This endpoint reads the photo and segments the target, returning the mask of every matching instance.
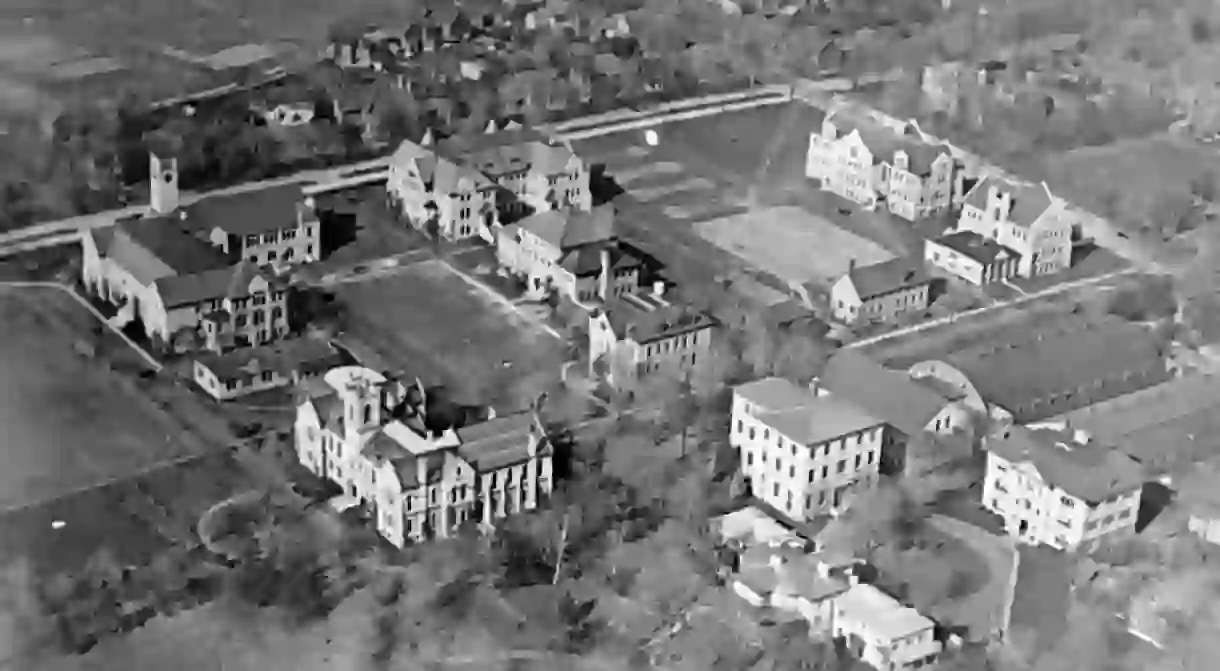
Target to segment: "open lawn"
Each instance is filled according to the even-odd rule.
[[[337,296],[347,309],[347,325],[341,341],[366,365],[420,377],[427,384],[443,384],[471,402],[495,402],[504,390],[488,388],[526,376],[558,375],[565,344],[495,299],[483,288],[477,288],[443,261],[431,260],[415,264],[397,274],[340,286]]]
[[[958,540],[974,555],[983,559],[987,566],[987,577],[971,594],[956,599],[947,605],[939,621],[950,626],[960,626],[969,628],[970,640],[983,640],[989,637],[993,631],[1000,631],[1007,622],[1012,603],[1018,558],[1017,550],[1009,538],[995,535],[981,528],[951,517],[937,515],[930,518],[930,523],[943,533]]]
[[[1021,546],[1016,592],[1013,604],[1011,624],[1015,643],[1028,645],[1027,654],[1051,649],[1065,633],[1067,625],[1067,616],[1071,595],[1073,560],[1061,552],[1044,547]]]
[[[839,228],[825,219],[795,207],[776,207],[699,223],[695,226],[702,236],[722,249],[738,256],[751,265],[775,274],[785,281],[798,284],[810,281],[828,286],[846,271],[850,262],[866,267],[895,257],[877,244]]]
[[[1083,148],[1047,156],[1043,159],[1046,179],[1057,194],[1080,206],[1104,216],[1112,212],[1119,223],[1142,225],[1145,213],[1151,212],[1159,194],[1189,192],[1192,181],[1207,174],[1214,183],[1220,170],[1220,157],[1214,148],[1189,141],[1162,135],[1139,139],[1122,140],[1106,146]]]
[[[188,460],[100,487],[83,490],[34,507],[0,514],[0,563],[22,556],[28,558],[38,572],[46,574],[78,570],[96,553],[105,549],[122,565],[143,565],[169,547],[190,547],[198,541],[195,529],[200,515],[214,504],[252,486],[251,481],[226,451]],[[60,528],[52,527],[55,522],[63,523]]]
[[[49,288],[4,288],[0,292],[0,313],[6,328],[0,358],[0,423],[5,427],[4,468],[0,470],[0,509],[27,504],[137,471],[149,465],[201,452],[229,436],[227,425],[201,398],[167,380],[133,380],[143,363],[108,331],[93,332],[100,324],[66,293]]]

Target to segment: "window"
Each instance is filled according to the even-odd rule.
[[[263,234],[262,239],[263,244],[272,244],[276,242],[276,232],[270,232]]]
[[[266,300],[266,294],[259,292],[261,293],[255,293],[252,297],[252,301],[253,305],[263,305]]]
[[[272,382],[273,373],[272,371],[261,371],[261,378],[263,382]]]
[[[776,498],[780,495],[780,488],[779,483],[775,483],[774,485],[773,483],[773,493]]]
[[[795,467],[790,465],[789,470],[789,478],[795,478]]]
[[[245,235],[245,246],[249,247],[258,245],[259,241],[259,236],[255,234]]]
[[[808,482],[812,484],[815,480],[816,473],[816,469],[812,468],[808,470]]]
[[[744,423],[742,420],[738,420],[737,425],[737,433],[742,433],[744,430]]]
[[[863,456],[861,455],[856,455],[854,465],[855,469],[859,469],[861,467]]]
[[[824,479],[829,477],[829,467],[827,466],[823,466],[822,469],[821,477]]]
[[[268,263],[275,261],[277,257],[277,253],[274,251],[269,251],[267,254],[267,259]]]
[[[1064,495],[1060,497],[1061,503],[1066,507],[1070,508],[1074,508],[1074,501],[1069,496]]]
[[[297,232],[295,228],[286,228],[281,230],[281,235],[282,239],[286,240],[290,240],[295,239]]]
[[[749,430],[749,439],[754,441],[755,437],[755,430],[752,426]]]

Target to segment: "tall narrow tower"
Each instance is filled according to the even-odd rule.
[[[179,178],[176,158],[150,151],[150,205],[155,214],[170,214],[179,207]]]

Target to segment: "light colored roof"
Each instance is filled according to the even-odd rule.
[[[1089,503],[1096,504],[1138,488],[1143,484],[1145,475],[1142,468],[1130,457],[1108,446],[1092,441],[1080,445],[1072,432],[1045,428],[1033,429],[1021,426],[1007,428],[1002,435],[989,437],[985,445],[986,450],[1012,463],[1031,463],[1045,482]]]
[[[734,392],[750,402],[767,410],[775,410],[787,408],[800,407],[810,402],[814,396],[812,392],[806,388],[797,385],[786,379],[777,377],[768,377],[741,384],[734,387]]]
[[[849,401],[831,395],[814,398],[803,407],[764,412],[758,415],[759,420],[792,440],[805,445],[816,445],[845,436],[879,426],[885,423]]]
[[[858,584],[846,591],[837,601],[838,606],[853,619],[869,623],[870,629],[878,636],[887,642],[923,631],[934,626],[934,622],[914,609],[903,605],[874,586],[865,584]]]
[[[788,541],[800,541],[801,537],[794,532],[760,510],[754,507],[746,507],[722,516],[717,519],[721,535],[728,540],[738,540],[746,543],[779,544]]]
[[[840,349],[828,362],[818,382],[833,394],[867,409],[874,415],[907,435],[918,435],[944,408],[948,402],[944,396],[917,382],[904,372],[888,369],[853,349]]]

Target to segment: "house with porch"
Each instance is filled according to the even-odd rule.
[[[1015,274],[1024,278],[1053,274],[1070,267],[1072,259],[1072,231],[1079,218],[1068,211],[1065,201],[1052,194],[1045,182],[1038,185],[1018,183],[992,176],[977,181],[965,198],[956,231],[972,232],[1020,255],[1015,264]]]
[[[974,231],[956,231],[925,242],[924,261],[976,286],[981,286],[995,282],[1004,282],[1017,275],[1020,253]]]
[[[395,546],[447,537],[468,522],[489,530],[500,518],[534,508],[552,491],[552,447],[536,411],[491,418],[471,425],[441,430],[429,429],[426,400],[417,386],[414,397],[408,385],[358,365],[334,368],[303,390],[294,427],[296,452],[301,463],[310,471],[339,485],[345,493],[368,507],[378,533]]]
[[[592,207],[588,168],[567,144],[553,144],[540,133],[528,129],[500,130],[490,123],[487,132],[472,138],[454,138],[434,144],[429,133],[421,142],[404,141],[390,159],[387,184],[387,197],[392,206],[414,226],[450,240],[460,240],[479,236],[494,243],[492,230],[495,225],[512,223],[532,213],[554,210],[588,210]]]
[[[565,296],[582,303],[592,300],[605,301],[638,290],[642,261],[619,245],[615,227],[615,211],[613,205],[605,204],[588,211],[570,210],[547,210],[533,214],[516,223],[497,227],[495,232],[497,256],[502,267],[525,280],[529,290],[537,292],[551,288]]]
[[[948,146],[929,144],[920,130],[912,122],[898,132],[878,125],[851,122],[843,116],[832,113],[826,117],[819,132],[811,134],[806,163],[806,177],[819,180],[822,188],[868,208],[881,207],[902,218],[914,221],[947,211],[952,205],[959,167]]]
[[[111,226],[90,229],[82,238],[82,282],[87,291],[105,301],[122,306],[120,314],[126,320],[138,319],[148,337],[156,343],[186,350],[202,339],[214,348],[260,344],[280,338],[289,333],[288,288],[285,278],[275,272],[275,264],[317,258],[320,228],[311,200],[303,197],[298,187],[276,187],[204,198],[184,206],[178,203],[176,162],[154,155],[150,213],[122,220]]]

